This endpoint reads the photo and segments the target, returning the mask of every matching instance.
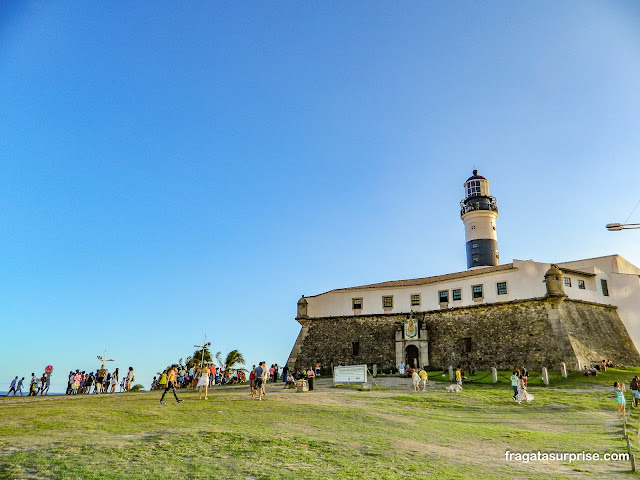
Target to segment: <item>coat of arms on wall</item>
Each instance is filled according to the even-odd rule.
[[[413,318],[409,318],[404,321],[404,326],[405,328],[404,333],[405,339],[410,339],[417,338],[418,334],[418,322]]]

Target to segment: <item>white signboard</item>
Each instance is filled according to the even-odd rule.
[[[350,366],[340,366],[334,367],[334,383],[367,383],[367,365],[352,365]]]

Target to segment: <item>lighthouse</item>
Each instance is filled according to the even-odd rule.
[[[495,266],[499,265],[499,255],[496,230],[496,221],[498,214],[496,199],[489,194],[489,180],[479,175],[477,170],[473,170],[473,175],[464,182],[465,198],[460,202],[461,210],[461,218],[464,223],[466,244],[467,270],[479,267]]]

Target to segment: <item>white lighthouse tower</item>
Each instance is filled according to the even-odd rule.
[[[496,230],[496,221],[498,214],[496,199],[489,194],[489,183],[487,179],[479,175],[477,170],[473,170],[473,175],[464,183],[465,197],[460,203],[461,207],[461,218],[464,222],[465,230],[467,265],[468,269],[490,266],[497,266],[499,262],[499,255]]]

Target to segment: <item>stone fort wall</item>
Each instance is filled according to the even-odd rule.
[[[419,322],[420,330],[425,324],[428,335],[429,366],[443,370],[450,365],[462,364],[466,368],[473,364],[476,368],[485,369],[494,366],[500,369],[507,369],[521,365],[537,370],[543,367],[554,368],[564,361],[569,369],[575,369],[579,360],[582,364],[607,358],[624,365],[640,365],[640,357],[614,307],[572,300],[540,298],[535,299],[417,313],[412,314]],[[289,366],[295,368],[306,368],[319,362],[325,367],[341,364],[377,364],[379,369],[387,369],[396,366],[396,333],[407,317],[407,313],[317,318],[298,318],[303,327],[289,359]],[[353,342],[358,342],[358,353],[354,355]]]

